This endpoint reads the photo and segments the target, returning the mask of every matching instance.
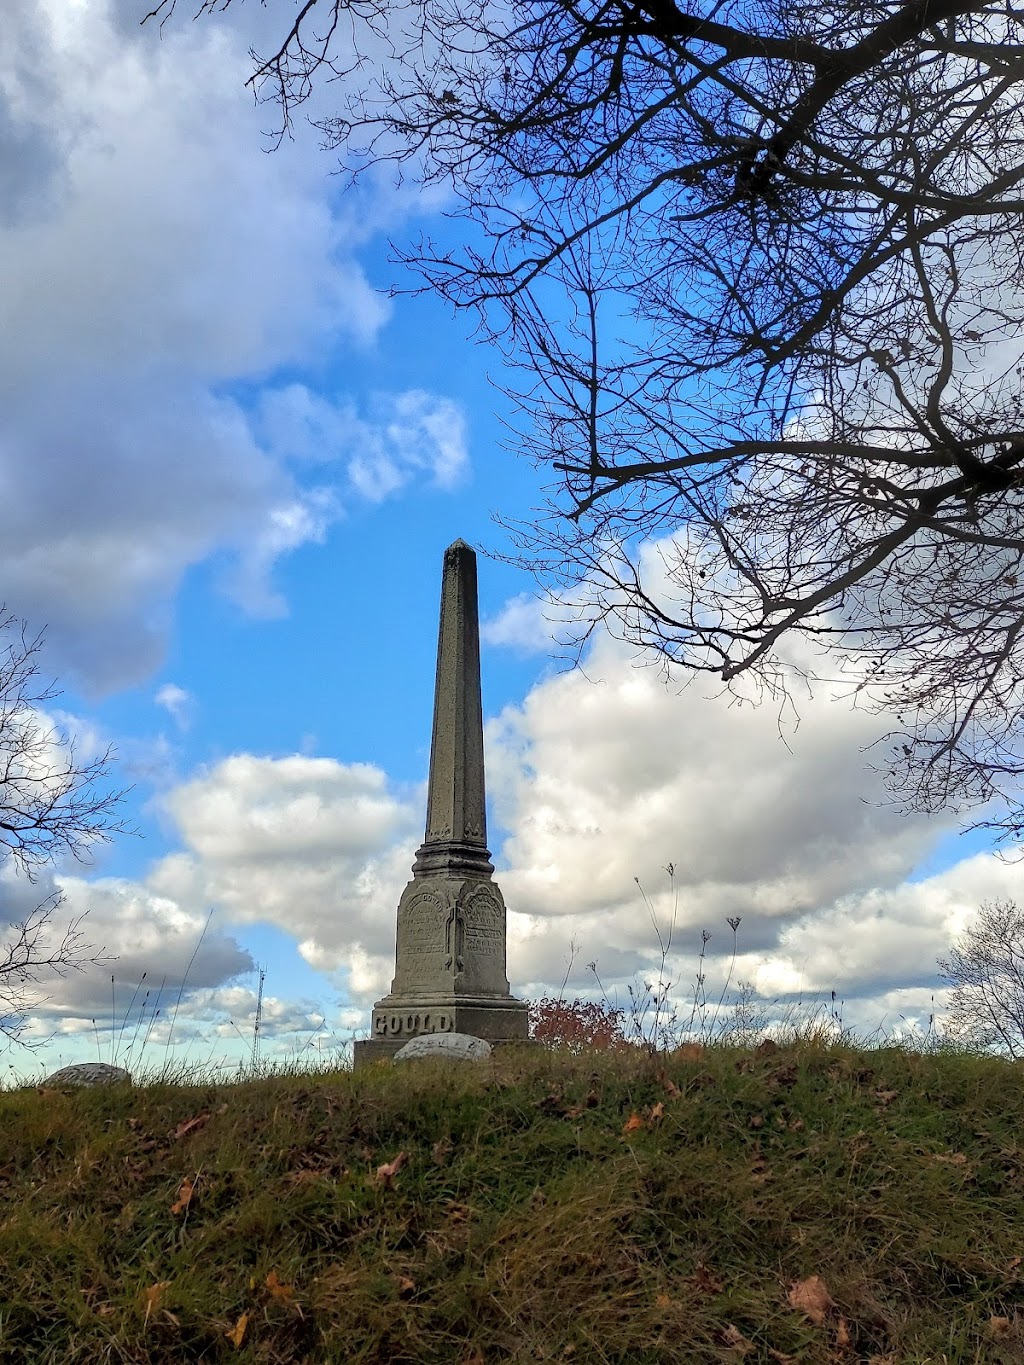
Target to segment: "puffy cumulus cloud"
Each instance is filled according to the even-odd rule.
[[[768,699],[760,704],[667,685],[659,669],[639,667],[629,651],[604,635],[589,653],[582,669],[548,678],[490,725],[491,783],[502,824],[511,832],[503,850],[509,885],[522,912],[550,918],[572,913],[636,913],[636,876],[648,888],[665,879],[662,869],[671,862],[688,916],[749,912],[775,919],[793,916],[858,888],[897,882],[909,873],[936,835],[937,821],[903,816],[875,804],[884,798],[880,783],[864,772],[862,748],[879,735],[878,721],[836,699],[825,685],[799,703],[799,724]]]
[[[88,943],[115,960],[43,982],[32,994],[33,1018],[25,1037],[36,1042],[55,1034],[84,1060],[99,1029],[105,1047],[148,1038],[147,1046],[180,1058],[201,1045],[219,1048],[225,1040],[251,1039],[256,1007],[255,988],[235,978],[255,971],[255,963],[230,934],[233,927],[261,923],[275,925],[294,936],[301,957],[345,991],[350,1000],[340,1017],[333,1011],[328,1024],[333,1042],[389,983],[394,967],[395,909],[420,837],[424,792],[405,800],[390,791],[384,773],[372,766],[297,755],[278,760],[238,754],[166,792],[161,804],[181,838],[181,850],[157,861],[141,881],[58,875],[42,887],[0,874],[0,924],[18,924],[46,893],[63,889],[65,900],[54,929],[83,914],[82,930]],[[261,1031],[277,1056],[324,1023],[323,1004],[264,996]],[[117,985],[112,1034],[111,972]],[[170,1015],[177,1007],[177,1020],[170,1034]]]
[[[55,1026],[65,1034],[87,1031],[119,1024],[129,1003],[127,996],[140,982],[150,992],[149,1009],[163,1008],[165,1017],[183,981],[190,991],[213,987],[253,969],[253,960],[221,926],[207,925],[208,913],[206,907],[185,906],[133,881],[113,878],[86,879],[57,872],[32,885],[6,867],[0,875],[0,956],[16,935],[16,928],[48,897],[60,894],[63,898],[38,945],[57,947],[66,930],[78,920],[83,954],[88,957],[102,957],[105,961],[69,971],[62,979],[41,975],[37,983],[26,983],[26,999],[36,1018],[29,1036],[43,1036]],[[122,991],[119,1009],[117,1001],[118,982]],[[111,975],[116,979],[112,1003]]]
[[[389,312],[360,269],[355,253],[374,231],[410,209],[404,199],[373,183],[360,195],[340,202],[322,157],[309,138],[267,156],[260,135],[263,118],[244,85],[251,69],[246,35],[225,21],[141,28],[108,0],[70,6],[61,0],[14,0],[5,7],[5,40],[0,56],[0,186],[0,439],[0,556],[7,597],[28,618],[47,622],[54,666],[94,694],[139,681],[160,665],[173,595],[188,568],[218,552],[234,562],[222,584],[246,611],[275,615],[285,606],[269,581],[276,560],[303,544],[321,540],[342,511],[336,490],[307,467],[335,452],[298,459],[262,444],[256,417],[231,395],[233,382],[257,383],[277,367],[301,365],[341,338],[360,346],[376,336]],[[374,499],[417,476],[451,486],[465,455],[460,413],[444,400],[416,393],[397,396],[388,412],[351,424],[349,463],[360,472],[351,489]]]
[[[683,1021],[689,1016],[697,970],[704,970],[708,1020],[723,991],[722,1020],[745,982],[762,1004],[820,1006],[834,989],[846,1023],[867,1035],[885,1018],[897,1030],[924,1023],[949,998],[936,963],[972,923],[981,901],[1014,894],[1020,870],[980,853],[922,881],[912,873],[950,823],[903,816],[882,804],[877,781],[864,771],[862,748],[876,737],[878,723],[821,685],[799,704],[800,724],[773,705],[733,705],[694,686],[679,692],[606,636],[599,636],[579,671],[546,678],[487,726],[488,775],[503,838],[498,877],[509,906],[509,969],[514,991],[531,998],[557,990],[570,963],[569,992],[596,994],[593,960],[609,993],[624,1005],[630,980],[658,980],[658,934],[671,941],[665,965]],[[205,939],[182,1008],[187,1027],[174,1043],[247,1032],[255,1008],[251,987],[232,980],[253,965],[229,936],[231,926],[268,923],[291,934],[302,958],[336,987],[364,1024],[369,1003],[387,990],[393,970],[395,910],[422,828],[424,792],[395,790],[377,767],[299,755],[274,759],[241,753],[166,791],[162,806],[180,838],[180,850],[159,860],[140,883],[64,878],[70,909],[90,908],[90,938],[121,953],[117,981],[185,969],[211,906],[218,933]],[[47,1020],[80,1032],[105,1004],[107,979],[102,974],[60,985]],[[322,1007],[277,996],[269,1014],[276,1047],[288,1048]],[[27,905],[22,884],[6,915]],[[725,919],[739,916],[735,939]]]
[[[991,852],[972,856],[927,879],[842,895],[810,916],[804,916],[781,931],[778,940],[778,956],[765,959],[758,968],[757,982],[768,992],[781,989],[787,964],[799,961],[808,979],[822,984],[840,979],[844,990],[857,995],[867,992],[882,995],[899,989],[924,987],[934,982],[936,955],[948,955],[948,948],[972,926],[981,901],[1013,899],[1020,894],[1020,867]]]
[[[864,752],[884,731],[878,718],[851,708],[835,683],[806,684],[790,669],[794,703],[716,693],[712,687],[667,685],[664,670],[641,666],[632,650],[598,633],[580,669],[546,678],[487,726],[488,781],[505,837],[498,874],[509,908],[509,964],[524,993],[534,996],[560,983],[574,954],[569,987],[589,996],[600,992],[589,962],[622,1004],[630,978],[657,980],[662,939],[675,921],[666,967],[678,1000],[692,1001],[705,928],[712,933],[703,962],[709,996],[716,1000],[732,969],[731,991],[749,981],[761,999],[836,993],[852,1008],[846,1021],[873,1026],[897,1004],[919,1015],[922,999],[945,1000],[936,962],[985,897],[1013,887],[1013,872],[991,854],[965,860],[941,876],[913,883],[912,872],[956,821],[901,814],[887,804],[879,777],[866,770]],[[740,917],[735,965],[729,917]]]
[[[420,801],[402,799],[389,790],[385,774],[373,766],[298,755],[277,759],[238,754],[164,796],[164,806],[179,831],[185,850],[161,860],[152,870],[147,885],[183,905],[206,901],[221,907],[233,923],[271,923],[294,935],[303,959],[324,972],[348,969],[351,988],[361,995],[376,988],[384,962],[393,970],[395,907],[410,870],[422,818]]]

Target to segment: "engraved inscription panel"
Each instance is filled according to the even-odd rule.
[[[397,969],[392,988],[396,993],[435,988],[442,984],[446,946],[446,924],[448,917],[446,898],[438,892],[427,888],[419,889],[413,884],[406,890],[399,908],[397,931]]]
[[[461,984],[464,989],[507,994],[509,988],[505,972],[505,907],[497,886],[490,882],[465,884],[459,899],[459,913],[463,928],[464,952],[464,970]]]

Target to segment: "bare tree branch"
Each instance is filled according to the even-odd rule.
[[[857,699],[895,718],[879,762],[894,799],[911,809],[984,807],[985,825],[1012,842],[1024,832],[1024,526],[1024,115],[1024,8],[1013,0],[883,0],[878,5],[810,0],[511,0],[327,0],[283,10],[281,46],[253,74],[264,97],[277,101],[283,129],[322,79],[337,99],[320,128],[352,178],[385,165],[451,191],[464,232],[458,247],[410,242],[396,256],[457,308],[474,310],[482,333],[524,378],[505,386],[523,422],[510,445],[556,476],[547,508],[536,520],[512,527],[521,561],[579,609],[578,649],[599,621],[672,667],[783,686],[795,642],[821,644]],[[175,0],[162,0],[152,15],[166,19]]]

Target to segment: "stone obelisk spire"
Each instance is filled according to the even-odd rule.
[[[443,571],[425,838],[412,867],[416,877],[432,871],[489,876],[494,872],[486,845],[485,788],[479,646],[476,555],[463,540],[457,540],[445,551]]]
[[[446,549],[443,568],[434,709],[425,836],[413,864],[413,877],[402,894],[397,915],[396,970],[390,993],[374,1005],[370,1040],[355,1043],[355,1065],[391,1055],[416,1035],[439,1032],[467,1033],[497,1043],[528,1038],[528,1005],[511,997],[506,972],[506,910],[487,847],[476,562],[475,552],[460,539]]]

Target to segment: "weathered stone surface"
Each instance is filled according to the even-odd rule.
[[[99,1062],[71,1065],[61,1069],[54,1073],[45,1080],[44,1084],[48,1086],[92,1086],[126,1082],[131,1083],[131,1077],[128,1071],[118,1066]]]
[[[414,878],[405,888],[398,907],[396,970],[390,993],[395,998],[441,996],[510,995],[506,969],[506,908],[499,888],[491,879],[434,873]]]
[[[415,875],[434,872],[489,875],[494,871],[487,848],[476,558],[474,550],[458,539],[444,553],[425,837],[412,867]]]
[[[429,1034],[416,1037],[401,1047],[394,1057],[394,1063],[427,1058],[441,1057],[453,1060],[484,1060],[492,1054],[491,1045],[483,1039],[462,1033],[451,1032],[442,1034]]]
[[[460,539],[446,549],[443,569],[433,723],[425,835],[397,910],[396,971],[388,995],[373,1005],[370,1039],[354,1042],[353,1057],[356,1068],[381,1059],[382,1053],[396,1057],[411,1038],[467,1035],[497,1043],[529,1040],[528,1005],[511,996],[506,967],[506,910],[487,847],[476,567],[475,552]]]

